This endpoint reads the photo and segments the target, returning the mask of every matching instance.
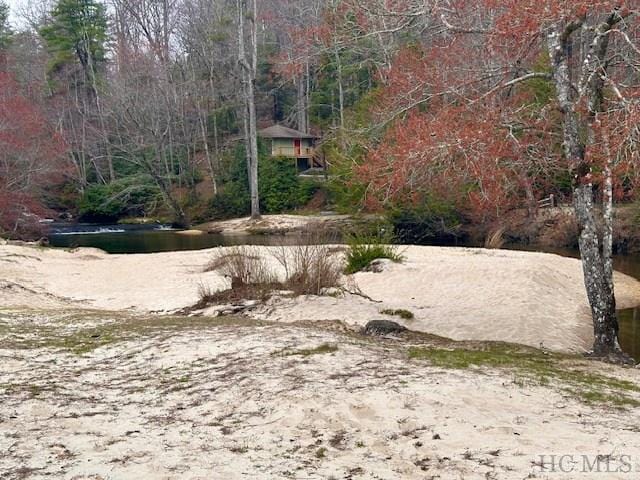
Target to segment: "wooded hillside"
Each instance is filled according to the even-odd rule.
[[[572,201],[576,182],[592,184],[601,195],[631,202],[637,182],[638,15],[636,2],[536,2],[376,0],[162,0],[42,0],[15,12],[20,27],[8,25],[8,7],[0,6],[0,169],[0,226],[7,235],[29,235],[37,226],[36,219],[69,214],[82,220],[111,222],[128,217],[154,217],[184,225],[218,218],[304,208],[313,199],[312,206],[347,211],[386,211],[397,225],[422,226],[416,236],[455,233],[461,222],[478,225],[488,234],[514,211],[534,211],[540,199],[553,195],[558,202]],[[277,123],[320,137],[318,152],[327,163],[330,182],[301,181],[287,160],[270,158],[268,147],[256,139],[256,130]]]

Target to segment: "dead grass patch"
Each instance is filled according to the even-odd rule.
[[[505,244],[505,238],[506,226],[498,226],[490,231],[485,238],[484,247],[488,249],[498,249],[502,248]]]
[[[338,346],[334,344],[323,343],[317,347],[313,348],[303,349],[289,349],[287,348],[274,353],[273,355],[280,356],[303,356],[305,357],[313,355],[322,354],[333,353],[338,351]]]
[[[410,320],[415,318],[415,315],[411,311],[404,309],[386,309],[379,312],[382,314],[393,316],[397,316],[401,318],[406,320]]]
[[[198,287],[199,301],[192,309],[200,309],[211,305],[237,302],[241,300],[257,300],[264,301],[269,298],[274,291],[290,291],[297,295],[322,295],[326,289],[339,287],[342,274],[342,264],[339,254],[344,248],[328,245],[333,235],[318,229],[309,229],[302,237],[305,243],[298,245],[281,245],[271,250],[270,254],[283,269],[284,275],[278,275],[258,248],[249,246],[239,246],[217,253],[209,262],[204,271],[217,271],[231,280],[231,288],[220,292],[214,291],[206,285],[202,284]]]
[[[200,310],[212,305],[219,305],[236,304],[248,300],[266,301],[271,296],[272,292],[281,289],[281,284],[277,283],[236,284],[232,288],[220,291],[214,290],[206,284],[200,283],[198,286],[198,291],[199,301],[191,307],[184,309],[182,313],[188,313],[196,310]]]

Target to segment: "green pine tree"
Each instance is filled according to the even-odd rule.
[[[0,50],[5,49],[9,44],[11,37],[13,33],[9,24],[9,7],[4,2],[0,0]]]
[[[66,65],[80,65],[86,83],[89,90],[95,88],[97,76],[105,61],[105,45],[107,38],[107,19],[104,5],[94,0],[59,0],[51,13],[51,21],[41,29],[40,33],[46,43],[47,49],[51,55],[49,66],[50,76],[61,72]]]

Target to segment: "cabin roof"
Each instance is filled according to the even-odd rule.
[[[310,134],[306,134],[300,131],[286,127],[276,124],[261,130],[257,132],[259,137],[268,138],[276,138],[299,139],[314,139],[318,137]]]

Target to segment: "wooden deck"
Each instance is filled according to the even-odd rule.
[[[295,158],[312,158],[315,153],[315,149],[312,147],[302,147],[298,149],[291,147],[274,147],[272,150],[272,156],[281,156]]]

